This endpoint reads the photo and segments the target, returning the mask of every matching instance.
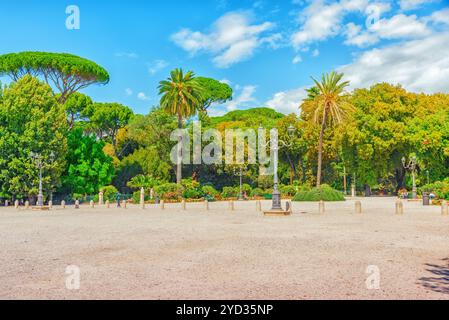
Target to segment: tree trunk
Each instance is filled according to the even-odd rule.
[[[320,187],[321,183],[322,159],[324,134],[326,121],[327,112],[327,108],[325,107],[323,111],[323,115],[321,129],[319,141],[318,152],[318,159],[317,178],[317,187]]]
[[[183,123],[182,122],[182,117],[179,113],[178,116],[178,128],[179,130],[177,152],[177,174],[176,172],[177,184],[181,185],[182,180],[182,162],[183,158],[182,149],[182,143],[183,141],[181,131]]]

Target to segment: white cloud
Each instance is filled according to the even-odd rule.
[[[408,90],[416,92],[424,92],[428,93],[441,92],[448,92],[447,79],[449,79],[449,57],[446,52],[449,52],[449,32],[441,33],[419,40],[412,40],[398,44],[391,45],[383,48],[378,48],[366,51],[359,56],[353,63],[339,68],[339,71],[344,72],[347,79],[351,81],[351,88],[368,87],[379,82],[387,82],[395,84],[401,84]]]
[[[343,0],[329,4],[327,4],[322,0],[318,0],[314,1],[301,12],[298,19],[301,25],[300,30],[294,33],[291,38],[292,44],[296,49],[300,49],[315,41],[321,41],[336,35],[340,32],[342,23],[345,15],[352,12],[365,10],[369,0]]]
[[[448,24],[449,26],[449,8],[447,8],[440,10],[432,13],[431,17],[430,15],[430,20],[433,22],[437,23]]]
[[[314,49],[312,53],[313,58],[314,57],[318,57],[320,55],[320,51],[318,49]]]
[[[148,98],[144,92],[139,92],[137,96],[138,99],[144,101],[146,101],[150,99],[149,96]]]
[[[167,67],[169,64],[167,61],[160,59],[147,64],[148,68],[148,72],[152,75],[154,75],[161,70]]]
[[[399,3],[401,10],[413,10],[418,8],[426,4],[429,4],[435,2],[440,2],[437,0],[400,0]]]
[[[292,62],[293,64],[297,64],[301,62],[302,62],[302,57],[300,55],[296,55],[293,59]]]
[[[139,57],[136,53],[130,52],[119,52],[114,55],[117,57],[123,57],[133,59],[137,59]]]
[[[230,86],[232,83],[230,80],[226,79],[223,79],[218,82],[220,82],[226,84]]]
[[[186,51],[193,55],[202,52],[206,52],[213,55],[213,62],[219,67],[225,68],[247,59],[253,55],[255,50],[263,44],[268,43],[271,47],[275,47],[281,36],[278,34],[263,36],[266,32],[274,27],[274,24],[270,22],[265,22],[261,24],[251,24],[251,18],[249,13],[235,12],[225,14],[221,17],[213,24],[209,33],[204,33],[187,29],[183,29],[171,36],[172,41]]]
[[[236,89],[240,91],[240,93],[231,101],[227,102],[224,106],[226,107],[227,111],[232,111],[243,107],[247,107],[257,102],[257,100],[254,96],[255,90],[256,92],[257,87],[253,85],[247,85],[240,89]]]
[[[299,107],[302,103],[303,99],[307,97],[306,90],[305,92],[306,87],[301,87],[293,90],[279,92],[275,94],[270,100],[265,103],[265,105],[276,110],[277,111],[286,114],[299,113]]]
[[[130,88],[129,88],[125,89],[125,91],[126,95],[130,96],[133,95],[133,90]]]

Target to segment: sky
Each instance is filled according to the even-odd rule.
[[[230,85],[234,91],[233,101],[213,106],[210,112],[214,117],[233,110],[264,106],[273,108],[283,113],[299,113],[299,106],[305,95],[304,89],[313,85],[311,77],[320,78],[323,73],[335,70],[343,73],[351,83],[350,89],[367,87],[379,82],[400,83],[408,90],[415,92],[449,92],[449,0],[374,0],[307,1],[295,0],[181,0],[166,1],[152,0],[102,0],[90,1],[80,0],[64,1],[0,0],[0,28],[3,32],[0,44],[0,54],[25,51],[65,52],[75,54],[94,61],[109,71],[111,82],[104,86],[96,85],[81,91],[99,102],[118,102],[130,107],[137,113],[146,114],[159,103],[158,82],[168,77],[170,70],[177,68],[194,71],[198,76],[211,77]],[[73,22],[73,11],[67,10],[70,5],[79,8],[79,29],[68,29],[66,21]],[[9,79],[2,77],[0,81],[8,83]]]

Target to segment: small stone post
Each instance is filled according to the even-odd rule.
[[[229,210],[234,211],[235,210],[234,206],[234,202],[235,201],[231,200],[229,202]]]
[[[109,209],[110,207],[110,201],[108,200],[107,199],[105,203],[106,207],[107,208]]]
[[[75,209],[79,209],[80,208],[80,204],[79,200],[76,200],[75,203]]]
[[[143,187],[142,187],[140,191],[140,205],[141,209],[145,209],[145,191]]]
[[[127,202],[128,201],[124,200],[122,202],[122,206],[125,210],[127,207]]]
[[[25,209],[29,209],[30,204],[29,201],[25,201]]]
[[[324,214],[325,212],[325,202],[321,200],[319,203],[319,212],[320,214]]]
[[[66,203],[63,199],[61,202],[61,208],[64,209],[66,208]]]
[[[352,184],[351,187],[351,195],[353,198],[356,197],[356,189],[354,184]]]
[[[93,200],[91,200],[90,203],[90,208],[94,208],[95,205]]]
[[[16,199],[14,205],[15,209],[19,209],[19,201],[17,200]]]
[[[99,204],[100,206],[104,204],[104,195],[103,191],[100,191],[99,194]]]
[[[161,200],[160,203],[160,208],[161,210],[165,210],[165,204],[164,200]]]
[[[403,202],[401,200],[397,200],[399,201],[396,201],[396,214],[399,215],[403,215],[404,213]]]
[[[184,199],[182,199],[181,206],[182,210],[184,210],[185,212],[186,208],[186,200]]]
[[[449,215],[448,204],[448,202],[447,201],[443,201],[442,204],[441,209],[442,207],[442,215],[445,216]]]
[[[209,211],[210,207],[209,209],[209,201],[207,200],[205,200],[205,207],[206,211]]]
[[[54,202],[50,201],[48,202],[48,206],[50,210],[53,209],[53,203]]]
[[[256,202],[256,211],[260,212],[261,210],[262,212],[261,202],[262,201],[258,200]]]
[[[358,214],[362,214],[362,205],[361,201],[356,201],[355,204],[355,213]]]
[[[5,207],[9,207],[9,201],[7,200],[5,200]]]

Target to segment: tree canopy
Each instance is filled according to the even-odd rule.
[[[96,83],[105,84],[109,82],[109,74],[105,69],[93,62],[75,55],[63,53],[35,52],[22,52],[18,53],[12,53],[0,55],[0,75],[8,75],[15,81],[27,74],[38,77],[42,77],[47,84],[51,84],[60,92],[59,101],[63,103],[71,94]]]
[[[212,78],[200,77],[196,77],[197,81],[202,88],[203,88],[202,92],[202,96],[200,99],[200,105],[199,107],[200,111],[206,112],[210,106],[214,103],[224,103],[232,99],[233,91],[231,87],[227,84],[216,80]]]

